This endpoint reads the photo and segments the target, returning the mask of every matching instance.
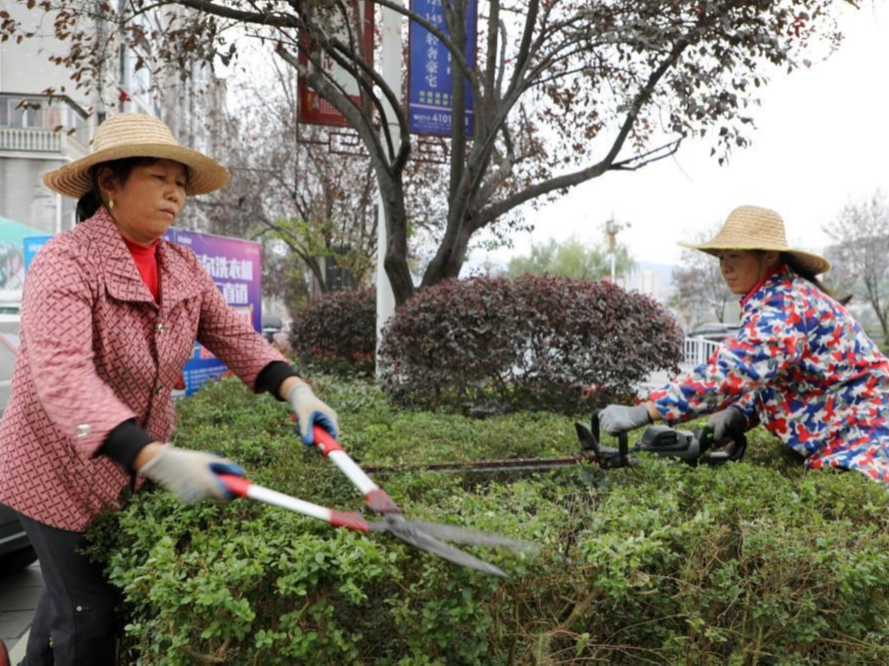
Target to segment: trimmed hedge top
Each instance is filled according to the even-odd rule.
[[[746,462],[713,469],[644,458],[640,467],[603,473],[591,465],[542,474],[483,476],[418,472],[391,474],[382,483],[410,517],[499,532],[542,546],[536,558],[482,548],[468,549],[512,575],[504,581],[453,566],[380,535],[362,536],[248,501],[185,507],[165,492],[141,493],[124,511],[94,529],[95,550],[108,560],[112,580],[123,589],[129,614],[123,664],[558,664],[562,663],[831,664],[887,663],[889,646],[889,493],[860,475],[808,470],[763,431],[754,431]],[[396,413],[370,384],[318,382],[315,390],[340,412],[344,444],[362,464],[567,454],[576,450],[571,419],[545,413],[524,413],[473,422],[456,414]],[[361,509],[362,498],[327,460],[302,446],[291,432],[285,405],[252,395],[234,380],[225,380],[182,402],[176,445],[211,449],[240,461],[260,484],[340,509]]]

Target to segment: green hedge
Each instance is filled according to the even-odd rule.
[[[852,664],[889,662],[889,492],[856,474],[809,472],[763,433],[755,434],[745,463],[709,470],[647,459],[637,468],[603,473],[590,466],[538,474],[479,476],[415,472],[389,475],[383,484],[411,517],[500,532],[542,546],[536,558],[473,548],[512,575],[504,581],[451,566],[381,535],[361,536],[246,501],[185,507],[163,492],[140,494],[123,512],[98,524],[94,531],[96,552],[108,559],[112,580],[124,590],[128,615],[122,664],[523,664],[527,663]],[[363,464],[569,454],[576,449],[571,419],[541,412],[474,421],[455,415],[393,412],[377,390],[367,385],[319,381],[315,388],[340,411],[344,443]],[[315,502],[345,509],[360,509],[362,499],[327,460],[301,446],[289,430],[285,407],[266,398],[256,398],[228,379],[181,403],[177,445],[215,450],[241,461],[259,483]]]
[[[310,301],[301,309],[293,312],[290,339],[292,350],[302,364],[323,372],[344,376],[354,375],[373,376],[375,367],[376,327],[376,295],[373,289],[332,291]]]

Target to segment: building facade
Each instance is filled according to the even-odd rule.
[[[32,227],[49,235],[69,229],[75,224],[75,201],[51,192],[42,183],[41,174],[86,155],[97,126],[109,116],[122,111],[145,113],[163,119],[180,142],[224,161],[228,125],[224,83],[213,74],[212,68],[190,64],[186,73],[165,68],[154,78],[149,67],[136,67],[140,53],[120,40],[116,24],[93,19],[92,27],[101,38],[98,42],[107,51],[105,65],[89,90],[79,90],[70,82],[71,71],[50,61],[50,57],[62,55],[70,45],[54,38],[52,15],[9,0],[0,0],[0,7],[35,36],[17,43],[13,39],[0,44],[0,216]],[[188,206],[180,222],[184,228],[207,230],[206,216],[200,206]],[[168,13],[140,17],[146,23],[169,19]]]

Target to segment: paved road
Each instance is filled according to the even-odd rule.
[[[16,646],[29,628],[42,588],[42,576],[38,562],[30,567],[18,573],[0,576],[0,636],[12,654],[13,658],[12,664],[17,664],[17,655],[22,652],[23,645]]]

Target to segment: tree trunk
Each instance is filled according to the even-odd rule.
[[[875,305],[875,308],[881,328],[884,342],[883,343],[884,347],[889,346],[889,313],[884,309],[878,309]]]
[[[378,248],[378,252],[384,252],[384,266],[391,285],[397,306],[404,304],[415,292],[413,281],[407,262],[407,218],[403,185],[399,176],[380,184],[386,225],[387,248]]]
[[[449,229],[444,238],[435,256],[425,272],[421,286],[422,289],[444,280],[458,277],[466,257],[469,242],[471,235],[469,223],[449,225]]]

